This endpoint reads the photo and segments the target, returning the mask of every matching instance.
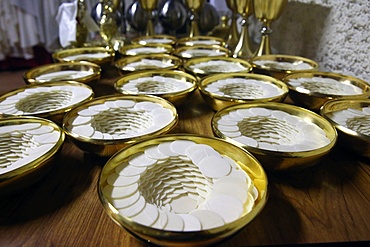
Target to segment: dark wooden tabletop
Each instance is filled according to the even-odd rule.
[[[313,243],[338,243],[349,242],[362,244],[370,240],[370,161],[353,154],[343,148],[337,146],[320,163],[313,167],[297,173],[272,174],[268,172],[269,184],[269,199],[264,209],[257,218],[239,232],[216,246],[279,245]],[[64,146],[59,159],[55,161],[54,167],[48,174],[35,184],[18,193],[0,198],[0,246],[148,246],[150,245],[134,238],[112,221],[101,206],[97,191],[97,180],[107,159],[84,153],[67,140]],[[204,103],[199,94],[195,95],[185,107],[178,107],[179,123],[173,132],[184,133],[193,133],[212,136],[210,121],[214,113],[211,108]],[[90,85],[98,96],[116,93],[112,85],[119,74],[113,68],[103,73],[101,80]],[[6,85],[7,81],[2,81],[2,91],[14,88],[14,84]]]

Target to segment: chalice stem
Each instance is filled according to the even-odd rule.
[[[239,39],[239,35],[237,27],[237,20],[238,16],[237,14],[233,12],[230,26],[230,30],[226,44],[227,46],[230,50],[234,50],[237,44]]]
[[[259,46],[255,53],[255,56],[258,56],[271,54],[271,53],[270,34],[272,33],[272,29],[270,27],[270,22],[266,21],[265,23],[264,21],[261,31],[262,36],[261,37],[261,41]]]
[[[154,35],[154,31],[153,22],[151,18],[150,17],[147,21],[146,33],[145,34],[146,36],[150,36]]]
[[[198,35],[200,34],[198,26],[198,18],[196,14],[197,13],[193,13],[191,17],[190,16],[190,21],[191,25],[190,28],[189,37],[199,36]]]
[[[244,58],[251,58],[253,55],[253,51],[251,50],[251,46],[248,28],[248,24],[247,17],[242,20],[241,27],[242,27],[240,37],[238,42],[235,48],[233,56],[235,57]]]

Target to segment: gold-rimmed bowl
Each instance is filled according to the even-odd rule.
[[[132,44],[146,45],[151,44],[164,44],[174,46],[176,43],[177,38],[173,36],[169,35],[152,35],[150,36],[140,36],[133,39],[131,41]]]
[[[151,95],[158,96],[167,100],[177,106],[181,105],[191,98],[197,87],[197,79],[193,76],[180,70],[149,70],[146,71],[131,73],[118,79],[115,83],[114,86],[117,92],[127,95]]]
[[[222,38],[210,36],[194,36],[192,37],[184,37],[177,40],[176,45],[176,46],[180,47],[181,46],[193,46],[197,45],[206,46],[211,46],[216,45],[221,46],[225,46],[225,42]]]
[[[212,119],[212,128],[215,135],[232,143],[239,145],[253,154],[261,163],[266,170],[273,171],[284,171],[300,170],[317,164],[325,155],[329,153],[336,143],[337,137],[337,133],[334,127],[323,117],[313,112],[303,108],[283,103],[268,102],[264,103],[241,104],[227,107],[217,112]]]
[[[17,192],[33,184],[43,177],[49,172],[53,165],[53,161],[63,146],[65,136],[63,131],[58,125],[51,121],[46,119],[33,117],[9,117],[0,119],[1,144],[0,145],[0,196]]]
[[[85,83],[89,83],[95,81],[99,79],[101,75],[101,69],[99,65],[88,62],[83,61],[79,62],[66,62],[56,63],[38,66],[31,69],[27,71],[23,74],[23,80],[28,84],[37,84],[49,82],[74,81]]]
[[[289,86],[289,96],[295,104],[311,110],[318,111],[324,103],[332,99],[346,99],[350,98],[355,99],[366,99],[370,97],[370,87],[368,83],[360,79],[350,76],[328,72],[312,72],[308,73],[295,73],[286,77],[281,80]]]
[[[301,72],[299,73],[308,72],[312,72],[318,70],[318,63],[310,59],[304,57],[291,55],[279,54],[273,54],[269,55],[263,55],[254,57],[250,61],[253,66],[253,72],[259,74],[263,74],[271,76],[281,80],[286,76],[294,73]]]
[[[75,82],[55,82],[53,83],[33,84],[13,90],[0,96],[0,116],[8,117],[11,116],[32,116],[50,119],[58,124],[61,124],[65,113],[78,105],[90,100],[94,97],[94,93],[91,87],[81,83]]]
[[[269,76],[247,73],[229,73],[225,74],[218,74],[205,77],[199,83],[199,89],[203,98],[207,104],[211,106],[213,110],[218,111],[228,106],[244,103],[275,102],[283,102],[287,95],[289,90],[285,83],[279,80]]]
[[[112,218],[114,222],[139,239],[162,246],[206,246],[221,241],[235,233],[257,217],[266,203],[268,194],[268,182],[267,177],[261,165],[252,155],[241,148],[218,138],[186,134],[174,134],[155,137],[138,142],[116,153],[103,167],[98,184],[98,191],[100,199],[108,215]],[[250,179],[244,180],[241,185],[236,191],[243,191],[244,183],[253,184],[255,188],[255,199],[250,207],[241,213],[236,219],[226,223],[220,223],[215,219],[213,208],[208,209],[209,217],[205,218],[202,226],[207,229],[197,229],[195,223],[193,228],[179,229],[168,229],[161,222],[151,225],[138,220],[135,216],[128,216],[125,212],[125,206],[130,204],[123,205],[121,200],[112,199],[111,191],[115,194],[116,185],[115,181],[121,180],[125,184],[125,178],[116,175],[123,169],[129,168],[132,157],[141,157],[150,149],[152,151],[166,146],[171,148],[177,146],[182,154],[174,153],[170,156],[159,153],[155,159],[161,159],[151,166],[144,167],[144,165],[140,168],[142,172],[137,174],[136,179],[129,182],[132,191],[139,190],[129,196],[138,193],[142,195],[137,201],[145,201],[146,207],[160,211],[172,204],[171,217],[178,217],[178,212],[173,203],[176,199],[174,195],[185,192],[191,194],[201,202],[208,192],[201,193],[203,186],[197,186],[201,191],[195,192],[188,184],[192,183],[196,184],[209,175],[205,172],[201,172],[197,166],[193,165],[194,159],[185,157],[184,152],[190,154],[188,143],[197,145],[189,148],[201,150],[206,146],[236,166],[232,170],[237,169],[236,173],[247,174]],[[222,215],[231,211],[220,206],[218,214]],[[221,164],[207,163],[212,167],[219,168]],[[189,215],[184,208],[183,217],[190,217],[196,214]],[[233,192],[229,189],[225,194],[229,199]],[[170,190],[163,189],[167,183],[171,183]],[[210,178],[210,184],[206,186],[212,187],[217,191]],[[231,205],[233,200],[228,200],[225,205]],[[236,181],[242,177],[234,177],[230,180]],[[157,197],[157,200],[150,200],[151,195]],[[194,211],[201,209],[199,205]],[[188,196],[183,193],[183,198]],[[233,213],[238,210],[232,209]],[[209,203],[210,199],[204,203]]]
[[[336,99],[328,101],[321,107],[320,114],[330,122],[336,129],[338,133],[338,144],[342,146],[344,149],[349,150],[356,154],[369,158],[370,156],[370,133],[369,129],[370,109],[370,99]]]
[[[187,46],[179,47],[174,50],[173,54],[183,59],[187,59],[201,57],[216,57],[222,56],[227,57],[231,54],[230,50],[222,46],[216,45],[212,45],[207,46],[201,45],[196,45],[192,46]]]
[[[63,129],[70,139],[74,142],[77,147],[86,152],[95,154],[99,156],[110,156],[122,148],[137,141],[151,136],[155,136],[168,133],[175,127],[178,121],[178,117],[176,109],[170,102],[160,97],[145,95],[110,95],[96,98],[74,108],[65,115],[63,121]]]
[[[200,57],[198,58],[192,58],[186,61],[183,66],[186,71],[196,76],[198,80],[202,79],[203,77],[215,74],[230,73],[241,72],[245,72],[247,73],[252,71],[252,65],[245,60],[237,58],[229,57]]]
[[[115,62],[115,66],[122,76],[131,72],[143,71],[144,70],[163,69],[174,70],[179,68],[182,64],[182,60],[175,56],[167,54],[151,54],[147,55],[141,55],[124,57],[119,59]]]
[[[119,53],[123,56],[130,56],[154,54],[170,54],[172,53],[174,49],[171,45],[165,44],[150,44],[144,45],[136,44],[133,44],[121,47],[120,46]]]
[[[101,66],[110,65],[113,61],[115,57],[115,52],[113,49],[99,46],[94,47],[82,47],[66,49],[60,50],[53,53],[52,57],[55,62],[70,62],[85,61],[97,64]]]

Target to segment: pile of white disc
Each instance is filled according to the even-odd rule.
[[[164,47],[139,47],[137,48],[133,48],[126,51],[126,54],[129,55],[146,54],[164,53],[168,52],[167,51]]]
[[[183,57],[197,57],[214,56],[222,56],[226,54],[226,52],[218,50],[212,49],[189,49],[184,51],[179,54]]]
[[[310,92],[319,93],[329,95],[339,95],[337,96],[346,95],[359,95],[363,93],[362,89],[355,85],[348,83],[348,81],[341,81],[331,78],[320,77],[316,77],[308,78],[303,77],[301,78],[293,78],[288,81],[287,80],[287,84],[292,86],[296,88],[300,88],[304,90],[308,90]]]
[[[330,141],[327,137],[325,131],[315,124],[311,122],[305,121],[305,119],[280,110],[275,110],[259,107],[253,107],[246,109],[240,109],[231,111],[221,116],[217,123],[217,129],[224,135],[237,142],[247,146],[266,150],[286,152],[296,152],[314,150],[328,145]]]
[[[92,71],[87,71],[75,70],[72,69],[68,70],[58,71],[45,73],[38,76],[36,76],[35,80],[39,82],[58,81],[75,80],[83,78],[94,74],[94,72]]]
[[[50,150],[54,147],[61,137],[61,133],[50,126],[43,125],[40,123],[24,123],[22,124],[13,124],[0,126],[0,137],[1,141],[0,146],[0,174],[6,173],[26,165],[47,153]]]
[[[140,39],[140,41],[143,41],[147,43],[154,44],[168,44],[172,42],[173,42],[173,40],[166,38],[146,38],[144,39]]]
[[[251,211],[258,196],[258,191],[247,173],[241,169],[237,163],[229,157],[222,155],[209,145],[201,144],[186,140],[165,141],[159,144],[146,147],[144,151],[130,156],[123,162],[116,167],[114,171],[106,180],[107,184],[102,190],[103,194],[122,216],[128,217],[135,222],[154,228],[172,231],[198,231],[218,227],[234,221]]]
[[[254,79],[240,78],[228,78],[226,79],[218,80],[208,84],[204,87],[205,91],[209,92],[216,95],[230,98],[245,99],[259,99],[275,97],[283,94],[285,91],[272,83],[266,81]]]
[[[101,53],[87,53],[72,55],[64,57],[63,56],[63,60],[68,61],[80,61],[84,60],[101,59],[106,58],[112,56],[108,53],[104,52],[99,52]]]
[[[32,115],[56,111],[58,110],[67,108],[80,102],[85,100],[91,96],[92,92],[91,88],[69,85],[56,85],[54,86],[41,86],[26,88],[24,90],[17,93],[6,98],[0,102],[0,113],[12,115]]]
[[[160,104],[147,101],[137,102],[133,100],[108,100],[103,103],[91,105],[78,111],[77,116],[69,120],[67,127],[70,132],[85,137],[96,139],[103,139],[107,140],[132,138],[152,133],[162,129],[173,121],[175,117],[174,113],[169,109],[164,107]]]
[[[368,106],[369,107],[364,107],[359,109],[355,109],[351,108],[346,109],[333,112],[327,116],[331,118],[331,119],[342,126],[357,132],[365,135],[370,136],[370,107]]]
[[[218,60],[212,60],[210,61],[202,62],[189,66],[192,70],[199,70],[204,72],[205,73],[210,73],[229,72],[234,72],[247,71],[248,69],[239,63],[230,61]]]
[[[174,66],[174,62],[173,64],[172,61],[168,60],[169,61],[164,61],[156,59],[150,59],[147,58],[143,59],[139,60],[141,61],[129,63],[122,67],[123,70],[139,70],[155,68],[165,68],[169,67]]]
[[[297,61],[292,62],[288,62],[269,60],[254,60],[253,63],[260,66],[265,66],[273,69],[280,70],[306,70],[313,69],[313,67],[309,64],[305,62],[301,61],[295,62]]]
[[[134,94],[159,94],[176,93],[184,91],[189,89],[193,87],[193,83],[180,79],[164,76],[151,76],[149,77],[143,77],[131,80],[124,84],[119,88],[122,91]]]

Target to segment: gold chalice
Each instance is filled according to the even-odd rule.
[[[259,47],[255,52],[255,56],[259,56],[267,54],[271,54],[270,35],[272,33],[272,29],[270,27],[271,23],[278,18],[281,14],[283,9],[287,2],[287,0],[268,0],[270,1],[262,0],[253,0],[254,6],[254,12],[257,19],[263,23],[261,31],[262,36],[261,41]]]
[[[203,6],[205,2],[205,0],[185,0],[185,2],[191,13],[190,18],[190,22],[191,24],[189,34],[188,36],[191,37],[198,36],[200,35],[197,21],[199,20],[198,12]]]
[[[100,23],[100,34],[102,38],[105,42],[107,44],[110,46],[112,38],[116,35],[117,31],[117,25],[115,17],[115,11],[114,4],[112,0],[101,0],[102,5],[102,9]]]
[[[239,38],[239,33],[237,27],[237,23],[236,23],[238,16],[237,10],[235,6],[234,0],[226,0],[226,3],[228,7],[232,12],[231,21],[228,37],[226,42],[226,46],[231,50],[234,50],[238,42]]]
[[[139,0],[139,2],[141,6],[144,10],[148,12],[149,16],[147,20],[146,32],[146,36],[151,36],[155,34],[153,24],[154,15],[153,17],[153,11],[157,8],[158,0]]]
[[[253,12],[253,7],[252,0],[231,0],[234,2],[234,6],[237,11],[237,13],[241,15],[242,19],[241,24],[241,31],[239,39],[237,44],[233,53],[233,57],[236,57],[248,59],[252,57],[253,56],[253,52],[251,49],[251,44],[249,36],[248,25],[248,18]]]

